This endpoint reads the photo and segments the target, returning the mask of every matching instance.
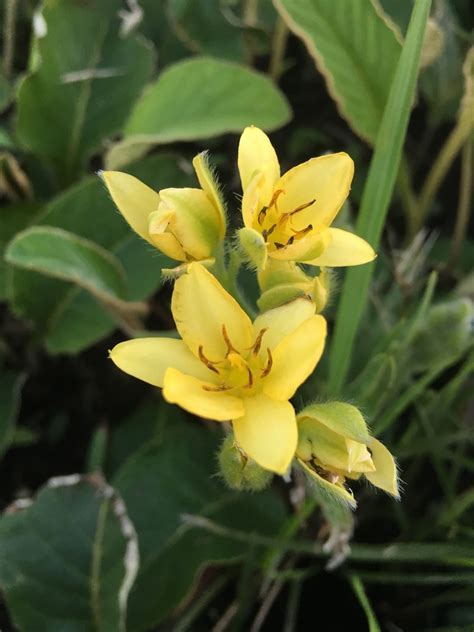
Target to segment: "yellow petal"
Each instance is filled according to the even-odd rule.
[[[219,242],[220,228],[215,209],[203,190],[190,188],[168,188],[160,191],[160,204],[157,212],[150,217],[149,231],[153,235],[159,235],[166,231],[174,235],[189,259],[200,260],[208,258],[214,253]]]
[[[155,211],[149,215],[149,237],[154,246],[169,257],[176,260],[185,262],[189,260],[189,257],[178,240],[175,235],[168,231],[171,221],[174,217],[174,213],[169,211],[164,213],[159,211]]]
[[[332,267],[351,266],[364,264],[373,260],[377,256],[372,247],[363,239],[356,235],[347,231],[335,228],[328,228],[331,238],[330,243],[324,250],[321,255],[312,260],[307,262],[312,265]]]
[[[235,300],[219,283],[211,273],[198,263],[191,263],[184,274],[176,281],[171,303],[172,311],[178,331],[190,349],[198,356],[200,346],[202,346],[205,356],[212,361],[217,361],[224,358],[228,350],[223,333],[224,326],[229,339],[235,349],[242,351],[249,348],[253,342],[252,322]]]
[[[176,404],[191,413],[202,417],[219,421],[225,421],[242,416],[245,412],[242,400],[223,391],[205,390],[215,388],[214,384],[183,373],[175,368],[169,368],[164,375],[163,396],[168,402]]]
[[[262,329],[267,329],[264,335],[263,344],[264,348],[268,347],[272,350],[286,337],[292,333],[305,321],[312,317],[315,313],[315,307],[313,302],[303,298],[299,298],[284,305],[267,311],[256,318],[254,322],[254,335],[257,336]]]
[[[368,447],[372,453],[372,460],[375,467],[375,471],[365,473],[365,477],[374,485],[394,496],[399,499],[399,492],[397,468],[395,460],[387,448],[381,442],[373,437]]]
[[[292,397],[297,389],[313,371],[323,352],[327,328],[325,319],[319,315],[315,315],[301,324],[294,332],[282,340],[273,352],[273,366],[268,376],[264,378],[263,387],[264,392],[275,399],[283,401]]]
[[[295,452],[297,441],[297,429],[294,410],[289,402],[275,401],[263,394],[244,400],[245,412],[244,416],[232,422],[236,440],[246,453],[263,468],[284,475],[292,460]]]
[[[297,455],[301,458],[308,461],[315,456],[325,469],[332,470],[345,470],[349,469],[349,455],[344,437],[334,432],[318,422],[308,417],[298,420],[298,440]]]
[[[242,184],[242,188],[244,192],[257,172],[263,172],[265,177],[262,187],[262,203],[266,205],[272,196],[275,182],[277,181],[280,175],[280,169],[278,159],[275,151],[267,135],[256,126],[246,127],[240,138],[238,154],[238,166]]]
[[[242,203],[242,215],[245,227],[252,229],[254,226],[254,219],[257,215],[257,213],[264,204],[259,201],[263,198],[263,191],[265,187],[265,174],[261,172],[257,172],[243,192]]]
[[[281,213],[290,213],[301,206],[314,201],[308,208],[297,213],[292,217],[295,228],[304,229],[308,224],[329,226],[348,196],[354,171],[354,163],[346,153],[342,152],[310,159],[285,173],[275,185],[275,189],[283,189],[284,193],[278,198],[278,207]]]
[[[218,216],[219,230],[219,236],[223,240],[226,230],[226,218],[224,205],[217,180],[213,171],[210,165],[207,152],[202,152],[193,158],[193,165],[200,185],[212,203]]]
[[[159,194],[133,176],[125,173],[113,171],[103,171],[101,175],[116,206],[134,231],[139,234],[142,238],[152,243],[148,233],[148,220],[150,213],[157,210],[160,200]]]
[[[316,229],[310,232],[304,237],[293,242],[293,243],[269,252],[269,256],[278,260],[309,262],[322,254],[330,243],[330,237],[328,229]]]
[[[110,358],[124,372],[157,387],[163,387],[164,374],[169,367],[173,367],[203,380],[213,381],[215,374],[194,356],[182,340],[166,338],[152,337],[154,338],[138,338],[117,344],[110,352]]]
[[[372,460],[371,455],[365,444],[354,441],[346,438],[345,440],[348,456],[348,462],[347,469],[349,473],[356,472],[372,472],[376,470]]]

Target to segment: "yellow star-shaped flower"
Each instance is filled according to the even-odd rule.
[[[245,227],[240,240],[256,252],[266,251],[265,256],[259,255],[258,259],[259,267],[264,267],[267,256],[282,260],[302,262],[319,266],[332,267],[358,265],[372,261],[376,255],[371,246],[363,239],[347,231],[330,226],[348,196],[354,171],[353,160],[344,152],[313,158],[291,169],[281,176],[277,155],[267,135],[257,127],[249,127],[244,130],[239,143],[238,164],[243,189],[242,212]]]
[[[293,459],[297,443],[297,426],[295,412],[289,401],[299,386],[313,371],[322,354],[326,335],[326,321],[321,315],[315,315],[315,304],[302,298],[266,312],[251,322],[249,317],[206,268],[197,263],[191,263],[175,284],[172,300],[172,311],[181,340],[164,338],[141,338],[120,343],[110,353],[111,360],[122,370],[146,382],[162,388],[165,399],[197,415],[218,421],[232,421],[235,438],[244,452],[265,469],[281,474],[285,472]]]

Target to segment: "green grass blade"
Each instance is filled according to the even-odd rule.
[[[351,586],[366,616],[368,625],[368,632],[381,632],[381,630],[374,612],[365,591],[364,586],[358,575],[352,574],[349,578]]]
[[[370,242],[374,249],[378,247],[387,212],[394,188],[400,164],[402,149],[415,92],[420,55],[431,4],[431,0],[417,0],[414,7],[404,46],[398,63],[379,131],[362,199],[356,232]],[[331,392],[339,392],[344,382],[349,368],[354,341],[367,300],[368,291],[375,264],[368,264],[363,266],[350,269],[346,275],[338,310],[334,336],[330,352],[330,363],[329,386]]]

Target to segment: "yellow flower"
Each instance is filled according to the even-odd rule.
[[[238,155],[238,164],[243,190],[242,211],[245,228],[254,232],[255,241],[265,245],[268,256],[276,259],[303,262],[319,266],[332,267],[357,265],[369,262],[375,258],[375,253],[368,243],[352,233],[330,226],[348,196],[354,170],[353,160],[344,152],[313,158],[291,169],[281,177],[277,155],[267,135],[257,127],[247,127],[241,136]],[[246,234],[246,243],[251,241]]]
[[[226,224],[223,204],[213,175],[208,165],[206,154],[202,153],[194,158],[193,163],[201,188],[169,188],[156,192],[133,176],[122,172],[106,171],[101,174],[116,205],[133,230],[172,259],[184,262],[213,260],[216,251],[225,234]]]
[[[196,415],[218,421],[232,420],[235,439],[246,454],[264,468],[280,474],[284,473],[293,459],[297,442],[297,429],[295,412],[289,401],[299,386],[313,371],[322,353],[326,334],[326,321],[322,316],[314,315],[314,304],[302,298],[260,315],[253,323],[237,303],[202,265],[193,262],[176,282],[172,298],[172,310],[177,329],[182,339],[142,338],[120,343],[111,352],[110,357],[121,370],[162,389],[165,399]]]
[[[364,475],[371,483],[398,498],[399,497],[397,468],[393,457],[384,445],[370,435],[363,417],[359,410],[350,404],[339,402],[310,405],[297,415],[299,437],[296,455],[300,463],[313,480],[327,493],[335,495],[348,504],[355,506],[355,500],[350,490],[345,487],[346,479],[357,479]]]

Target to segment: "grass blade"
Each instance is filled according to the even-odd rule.
[[[402,149],[415,92],[417,75],[422,44],[431,4],[431,0],[417,0],[414,7],[404,46],[398,63],[379,131],[362,199],[356,232],[370,242],[374,249],[378,246],[399,169]],[[354,342],[367,299],[368,291],[375,264],[368,264],[363,266],[350,269],[346,275],[338,310],[334,336],[330,352],[330,363],[329,386],[331,392],[338,392],[344,383],[349,367]]]

